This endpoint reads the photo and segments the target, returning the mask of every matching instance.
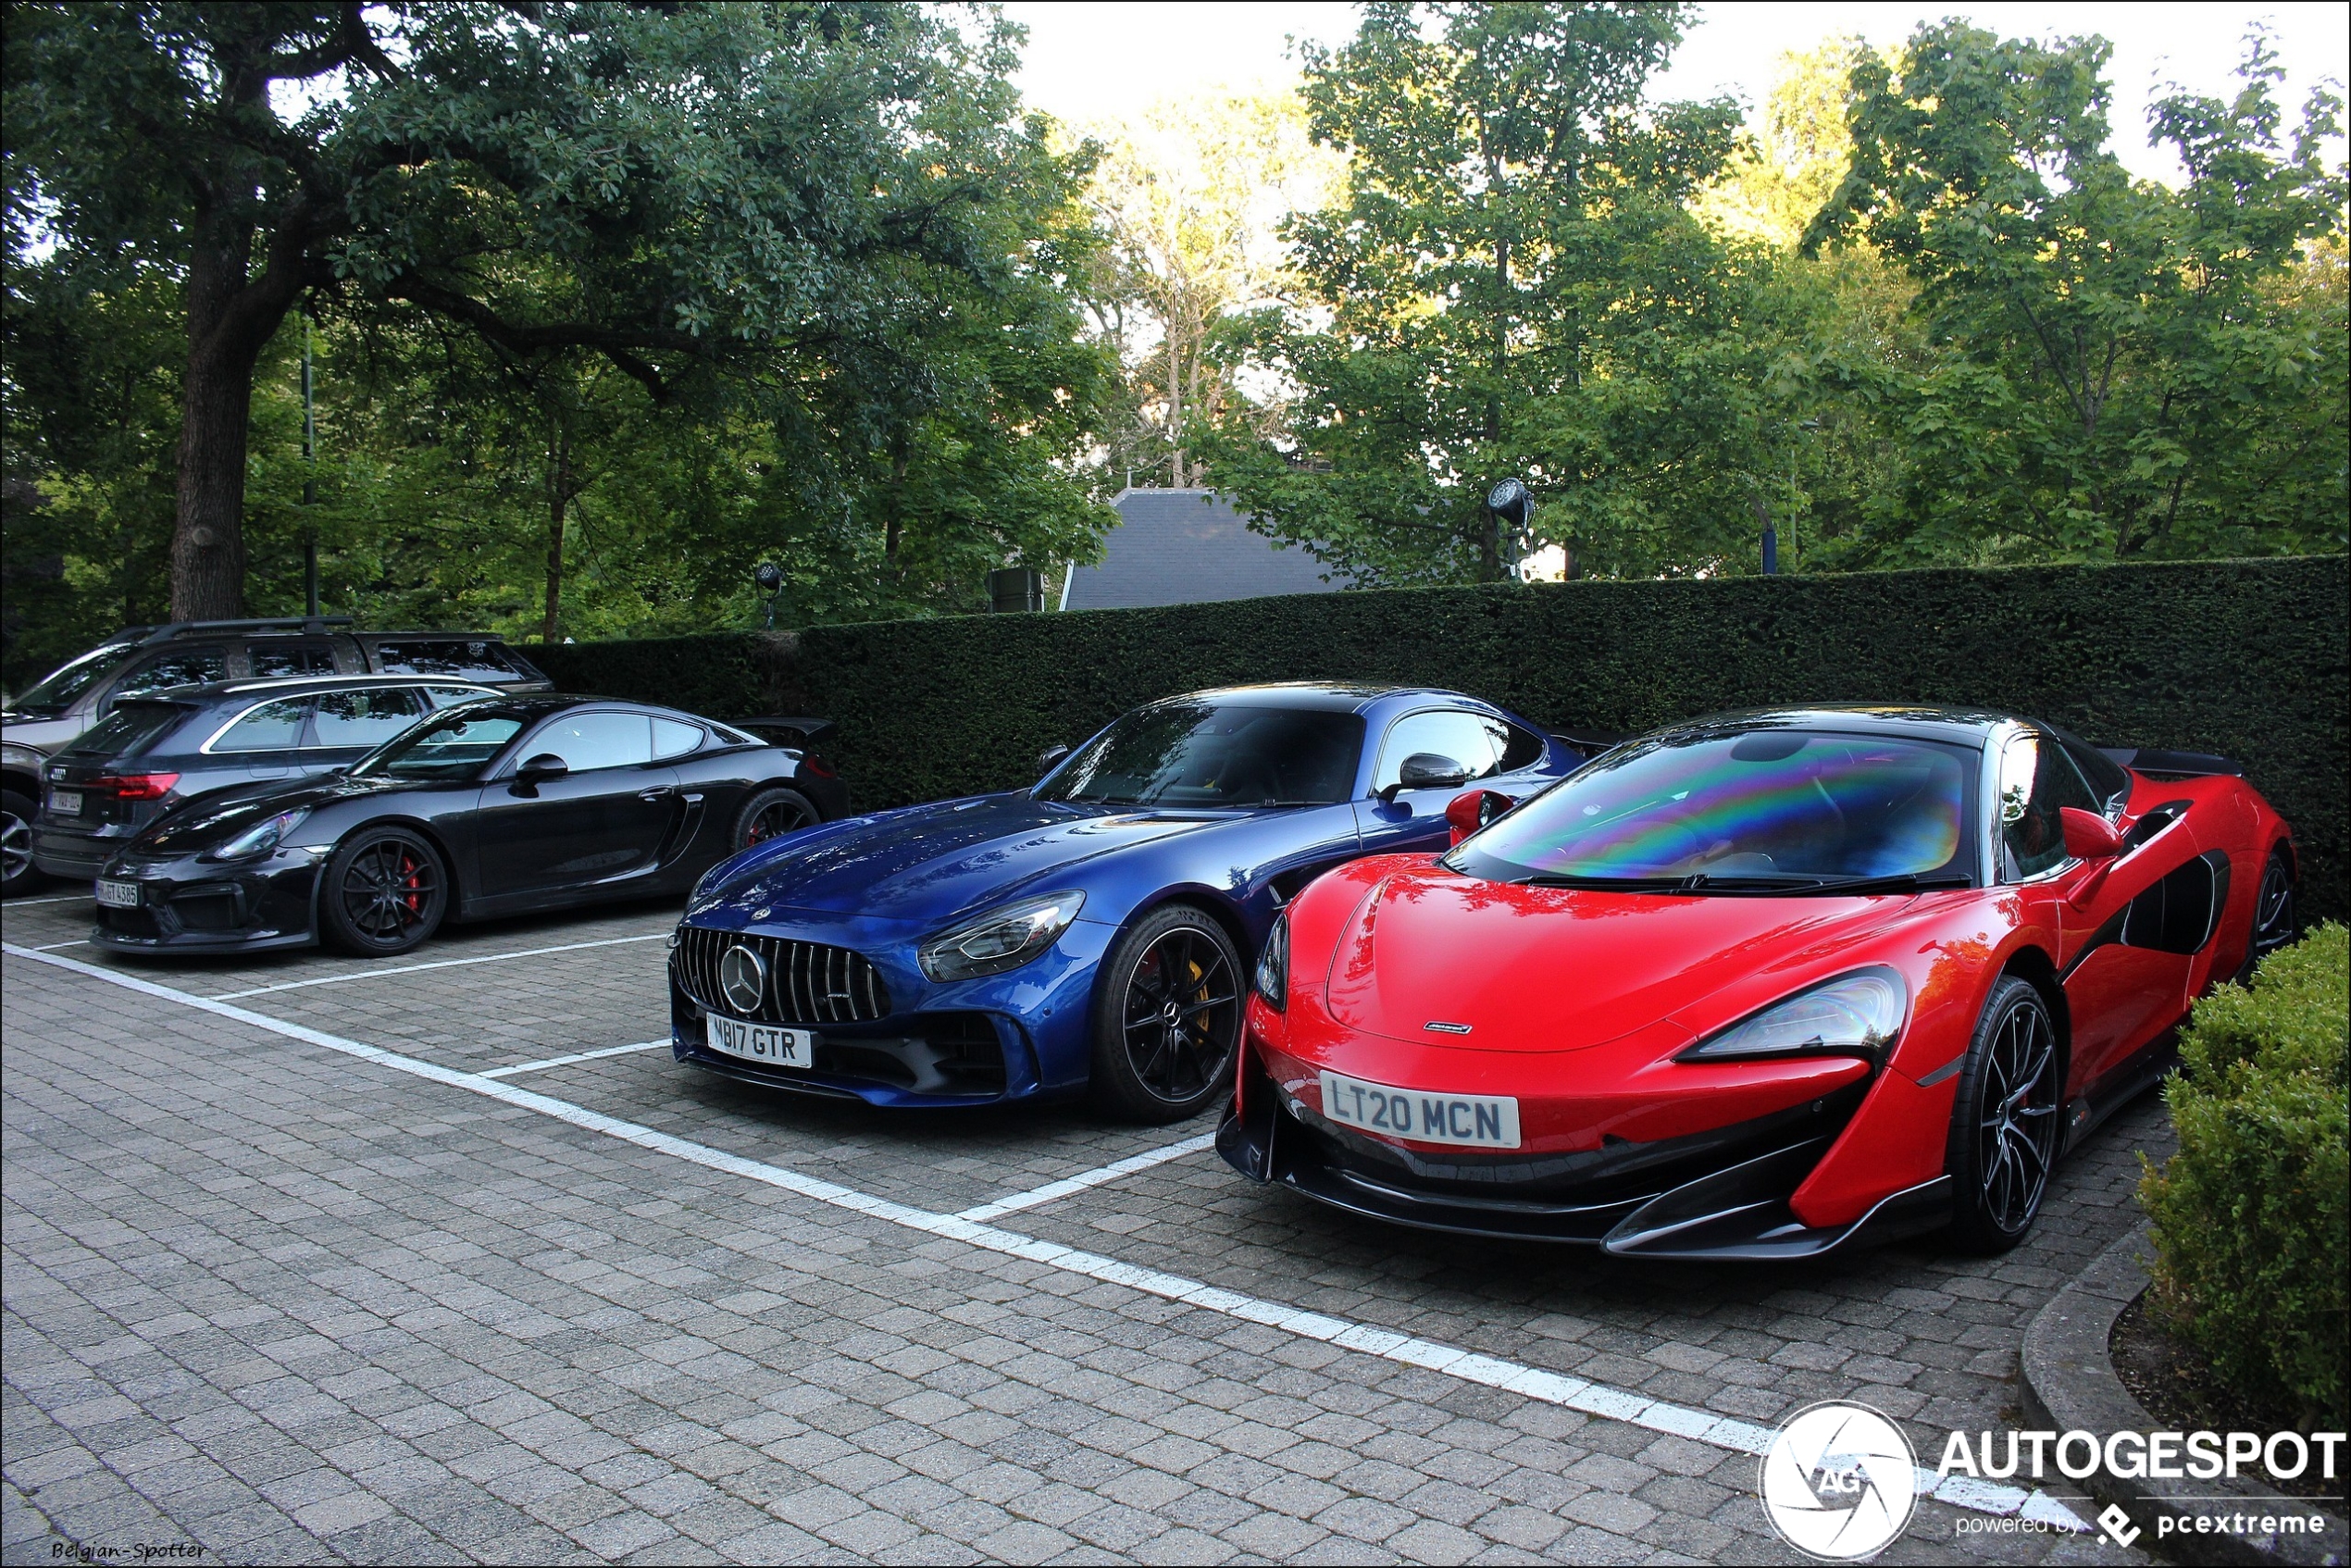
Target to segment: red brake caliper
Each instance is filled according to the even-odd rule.
[[[404,851],[402,867],[404,885],[408,890],[404,902],[412,915],[421,915],[422,894],[420,890],[422,863]]]

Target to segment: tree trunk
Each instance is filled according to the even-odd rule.
[[[245,552],[242,528],[252,380],[260,344],[217,327],[207,333],[196,319],[192,299],[191,346],[183,396],[183,422],[178,459],[177,516],[171,551],[171,616],[175,621],[231,618],[243,615]]]
[[[563,583],[566,507],[572,494],[568,455],[567,433],[559,431],[551,446],[551,471],[548,488],[549,514],[544,605],[541,641],[551,645],[557,641]]]

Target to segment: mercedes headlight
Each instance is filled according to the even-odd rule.
[[[1287,912],[1278,916],[1269,931],[1254,972],[1253,986],[1259,996],[1276,1011],[1286,1011],[1287,967],[1288,962]]]
[[[917,954],[920,967],[931,980],[941,983],[969,979],[1007,972],[1029,962],[1052,944],[1076,917],[1084,901],[1084,893],[1072,891],[1031,899],[992,911],[980,918],[952,929],[925,943]]]
[[[1907,1013],[1907,988],[1899,973],[1890,968],[1874,967],[1852,972],[1761,1010],[1710,1039],[1677,1054],[1676,1061],[1712,1062],[1797,1055],[1845,1055],[1878,1059],[1898,1035]]]
[[[202,858],[218,861],[242,859],[259,855],[274,851],[293,829],[309,815],[306,810],[297,809],[280,813],[262,820],[241,831],[205,854]]]

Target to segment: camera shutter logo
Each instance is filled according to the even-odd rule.
[[[1831,1562],[1859,1561],[1873,1556],[1901,1535],[1913,1511],[1917,1488],[1917,1459],[1906,1437],[1885,1415],[1866,1406],[1845,1401],[1827,1401],[1802,1409],[1781,1426],[1762,1461],[1759,1489],[1767,1517],[1783,1540],[1810,1557]]]
[[[740,1014],[755,1016],[765,999],[767,982],[767,964],[761,955],[747,946],[739,944],[729,948],[722,958],[719,977],[720,988],[728,1004]]]

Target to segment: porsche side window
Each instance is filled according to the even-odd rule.
[[[701,727],[655,716],[653,720],[653,755],[657,761],[690,753],[700,746],[704,737]]]
[[[239,753],[287,749],[298,746],[309,698],[281,700],[259,705],[232,725],[208,749],[216,753]]]
[[[1999,811],[2006,879],[2014,880],[2038,876],[2063,864],[2066,859],[2059,812],[2067,806],[2096,813],[2102,809],[2062,746],[2028,733],[2012,740],[2003,751],[1999,774]]]
[[[548,724],[523,748],[530,756],[549,752],[563,758],[572,774],[643,764],[653,760],[651,720],[641,713],[593,712],[566,716]]]
[[[431,686],[426,689],[428,700],[433,708],[439,709],[479,699],[488,695],[482,690],[473,687]]]
[[[1426,753],[1444,756],[1461,765],[1470,780],[1496,774],[1508,740],[1508,727],[1479,715],[1454,710],[1416,713],[1399,720],[1388,731],[1373,787],[1375,791],[1397,780],[1405,757]]]

